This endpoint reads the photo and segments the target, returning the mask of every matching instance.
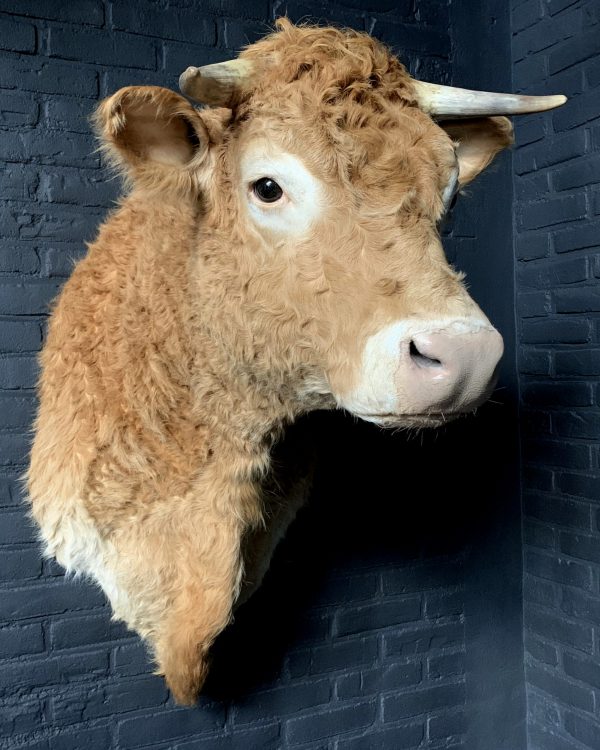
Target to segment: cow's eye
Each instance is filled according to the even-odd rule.
[[[276,181],[268,177],[263,177],[254,182],[252,186],[252,189],[257,198],[262,202],[267,203],[273,203],[279,200],[283,195],[283,190]]]

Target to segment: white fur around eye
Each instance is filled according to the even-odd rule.
[[[295,236],[305,234],[322,213],[324,205],[324,189],[322,183],[310,172],[299,158],[263,141],[254,144],[242,155],[241,170],[241,189],[251,218],[258,227],[280,235]],[[284,194],[283,199],[272,204],[262,203],[252,193],[252,187],[255,182],[264,177],[270,177],[279,184]]]

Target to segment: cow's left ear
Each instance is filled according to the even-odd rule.
[[[510,120],[505,117],[497,116],[473,119],[441,122],[439,124],[450,136],[456,142],[456,151],[459,167],[459,175],[458,180],[461,187],[469,183],[490,164],[496,154],[513,143],[513,129]]]
[[[186,170],[201,163],[209,145],[209,134],[199,113],[181,96],[167,89],[153,86],[133,86],[123,88],[101,103],[94,116],[94,123],[105,150],[113,162],[123,169],[136,183],[136,177],[146,176],[153,171],[164,172],[166,168]]]

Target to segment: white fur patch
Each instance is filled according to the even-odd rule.
[[[306,167],[299,158],[264,140],[259,140],[251,144],[241,158],[241,175],[243,196],[252,220],[258,227],[280,235],[297,236],[305,234],[322,213],[324,204],[324,186]],[[273,204],[261,203],[252,193],[252,185],[258,180],[266,177],[271,178],[279,184],[284,193],[284,199]]]
[[[386,326],[368,338],[363,351],[360,369],[355,386],[351,392],[338,398],[338,405],[368,420],[368,415],[389,414],[401,414],[406,408],[403,389],[398,381],[398,371],[403,361],[410,357],[409,348],[411,337],[416,334],[448,330],[455,334],[472,333],[483,329],[494,330],[486,317],[465,317],[428,320],[416,319],[400,320]]]

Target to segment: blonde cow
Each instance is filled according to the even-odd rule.
[[[526,97],[467,91],[417,82],[382,44],[363,34],[329,28],[297,27],[282,19],[275,33],[248,47],[236,61],[187,70],[180,79],[184,94],[210,107],[197,109],[177,93],[158,87],[125,87],[99,105],[95,123],[106,154],[124,176],[128,190],[71,276],[54,308],[41,361],[40,405],[28,479],[32,508],[47,550],[67,569],[88,575],[104,589],[116,615],[145,638],[177,701],[192,703],[206,678],[209,646],[230,620],[244,577],[243,545],[256,528],[260,572],[296,509],[282,505],[276,513],[266,509],[261,490],[270,473],[270,449],[287,425],[309,410],[340,408],[384,427],[430,426],[471,411],[490,395],[503,341],[444,258],[437,226],[457,191],[472,180],[512,138],[511,122],[499,115],[547,109],[562,104],[564,97]]]

